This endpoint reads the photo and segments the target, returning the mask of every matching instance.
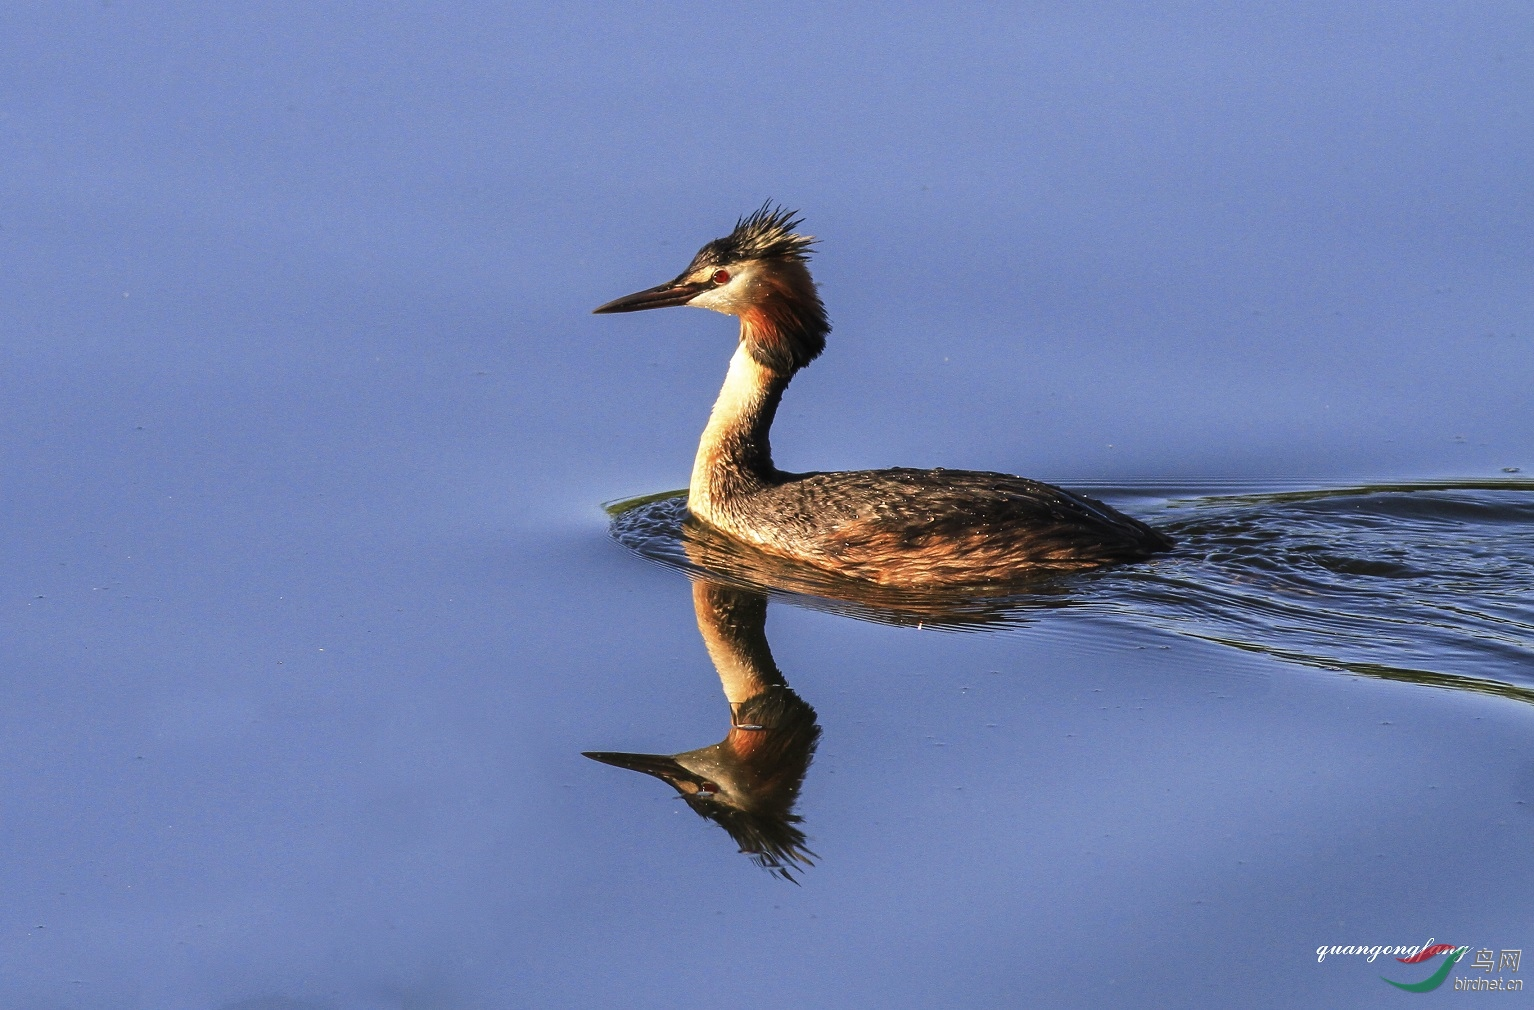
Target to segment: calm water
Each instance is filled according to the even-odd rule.
[[[1533,365],[1534,22],[1520,5],[1285,8],[1249,13],[1107,4],[1077,15],[772,8],[671,16],[601,7],[167,12],[116,3],[0,14],[3,565],[0,1005],[66,1008],[679,1007],[739,998],[786,1006],[1384,1006],[1411,999],[1379,980],[1417,981],[1431,967],[1315,954],[1320,945],[1454,943],[1495,950],[1534,948],[1534,442],[1527,408]],[[1179,551],[1152,564],[1054,579],[1002,600],[893,600],[754,565],[689,537],[666,498],[609,516],[600,505],[679,486],[734,339],[730,321],[701,311],[590,317],[596,303],[663,280],[767,195],[801,208],[823,245],[814,265],[835,326],[828,352],[790,388],[773,436],[787,469],[936,465],[1008,470],[1086,490],[1178,535]],[[729,739],[731,706],[736,738],[787,740],[732,780],[783,823],[776,875],[657,780],[587,760],[581,752],[679,754]]]

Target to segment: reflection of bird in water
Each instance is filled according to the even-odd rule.
[[[766,597],[701,581],[694,583],[693,594],[699,627],[731,707],[731,725],[725,739],[714,745],[673,755],[587,752],[585,756],[612,765],[653,775],[671,784],[695,812],[721,825],[759,865],[786,879],[813,859],[793,808],[820,734],[814,709],[789,688],[773,660],[765,634]]]
[[[706,244],[676,280],[600,305],[598,314],[691,304],[740,317],[740,341],[698,449],[687,504],[694,518],[762,550],[800,560],[853,577],[890,585],[927,586],[1008,581],[1044,569],[1080,568],[1144,558],[1173,546],[1167,537],[1097,501],[1037,481],[991,472],[903,469],[795,474],[777,470],[770,455],[769,430],[782,395],[794,374],[821,353],[830,327],[806,262],[812,238],[794,232],[799,222],[792,212],[767,205],[740,221],[730,235]]]

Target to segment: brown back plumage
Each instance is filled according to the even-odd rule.
[[[909,586],[1007,582],[1051,569],[1076,569],[1139,559],[1172,548],[1169,538],[1093,499],[1042,483],[999,472],[900,469],[783,475],[780,481],[740,502],[732,517],[742,528],[771,534],[752,538],[763,550],[780,552],[880,584]]]

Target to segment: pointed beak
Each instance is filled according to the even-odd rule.
[[[594,314],[617,313],[684,305],[701,292],[710,287],[708,283],[686,282],[679,279],[655,287],[624,296],[604,304],[593,310]]]
[[[612,766],[645,773],[672,783],[679,778],[693,777],[691,773],[670,756],[664,755],[611,752],[583,752],[583,756]]]

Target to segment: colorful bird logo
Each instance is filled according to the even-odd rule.
[[[1446,979],[1454,966],[1468,950],[1468,946],[1457,946],[1446,944],[1435,944],[1424,948],[1418,953],[1409,957],[1397,958],[1401,963],[1412,964],[1424,962],[1445,953],[1449,955],[1434,973],[1422,981],[1408,984],[1394,981],[1381,976],[1382,980],[1402,990],[1413,992],[1429,992],[1439,987]]]

